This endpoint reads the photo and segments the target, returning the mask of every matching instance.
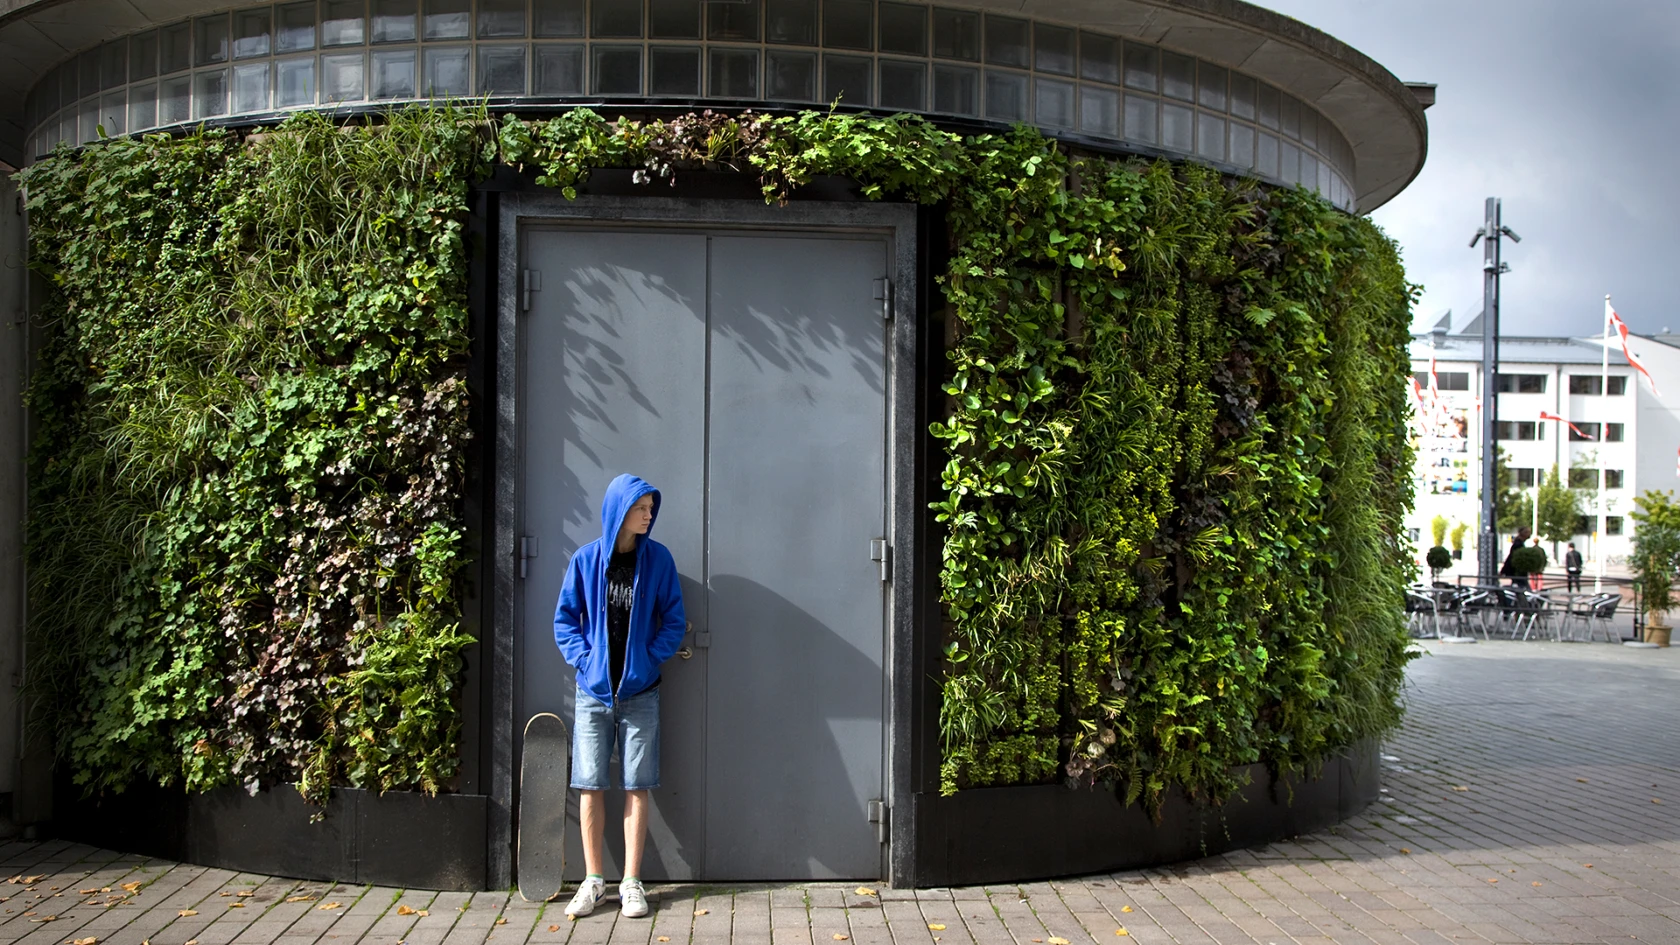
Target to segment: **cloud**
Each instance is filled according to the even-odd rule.
[[[1438,103],[1429,110],[1430,151],[1424,170],[1407,190],[1372,215],[1401,244],[1410,277],[1426,289],[1418,311],[1427,316],[1450,306],[1459,325],[1481,310],[1482,251],[1466,245],[1482,220],[1485,197],[1502,197],[1504,221],[1524,238],[1504,248],[1512,272],[1503,278],[1502,331],[1508,334],[1596,334],[1606,291],[1635,331],[1680,330],[1680,305],[1676,305],[1676,247],[1680,247],[1680,178],[1674,170],[1680,137],[1680,4],[1617,0],[1588,4],[1551,0],[1405,0],[1269,0],[1267,5],[1334,35],[1370,56],[1404,80],[1438,83]]]

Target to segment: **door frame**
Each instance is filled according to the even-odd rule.
[[[525,231],[531,227],[616,225],[767,232],[786,230],[826,235],[865,234],[886,238],[892,311],[886,336],[887,418],[885,468],[890,554],[884,634],[883,775],[888,805],[888,839],[881,864],[888,880],[911,876],[914,838],[911,793],[911,739],[916,546],[915,455],[921,431],[916,430],[918,289],[916,207],[910,204],[811,201],[775,206],[748,200],[583,195],[570,200],[555,192],[501,193],[495,244],[495,375],[493,519],[487,548],[493,559],[492,617],[488,650],[488,768],[487,881],[490,888],[506,888],[513,882],[517,761],[513,751],[518,672],[515,659],[525,618],[516,551],[523,515],[522,365]]]

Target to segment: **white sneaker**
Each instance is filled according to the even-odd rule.
[[[565,910],[567,917],[578,918],[591,914],[598,902],[605,895],[605,882],[599,878],[587,878],[580,886]]]
[[[647,899],[642,883],[638,880],[628,880],[619,883],[619,897],[621,904],[621,914],[626,917],[634,918],[646,916],[649,910]]]

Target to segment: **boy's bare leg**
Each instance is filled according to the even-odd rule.
[[[604,841],[605,800],[603,790],[580,790],[580,825],[587,875],[602,875],[605,860]]]
[[[640,878],[649,804],[649,794],[647,790],[626,791],[626,806],[623,826],[626,850],[624,876]]]

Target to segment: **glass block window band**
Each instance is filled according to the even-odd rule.
[[[1250,76],[1161,47],[1062,24],[900,0],[600,0],[284,0],[171,22],[79,52],[46,73],[22,103],[30,147],[88,143],[99,134],[133,133],[223,115],[262,115],[273,109],[489,95],[500,98],[586,96],[712,97],[802,106],[842,98],[847,107],[1036,123],[1051,134],[1074,132],[1283,184],[1300,183],[1348,210],[1356,203],[1353,150],[1333,121],[1306,102]]]

